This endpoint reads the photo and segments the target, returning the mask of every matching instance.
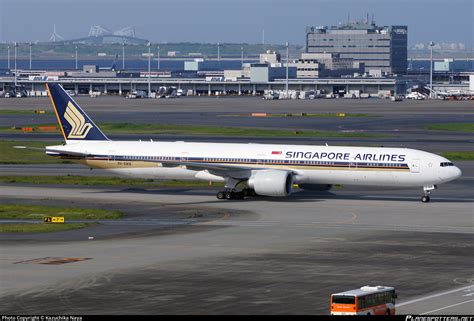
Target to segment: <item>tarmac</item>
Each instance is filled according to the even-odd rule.
[[[239,201],[222,201],[215,198],[216,188],[163,188],[139,189],[108,187],[78,187],[55,185],[42,186],[11,184],[1,184],[1,202],[120,209],[126,214],[124,219],[116,222],[102,221],[92,227],[67,232],[15,235],[0,233],[1,253],[0,313],[8,314],[329,314],[329,294],[368,285],[396,286],[398,294],[397,314],[473,314],[474,212],[473,199],[474,161],[456,162],[464,176],[433,191],[431,203],[420,203],[421,189],[388,189],[346,186],[326,192],[299,191],[286,198],[257,197]],[[265,109],[269,102],[275,112],[283,112],[291,107],[308,112],[323,112],[343,107],[345,112],[377,114],[379,117],[346,118],[354,130],[393,132],[398,129],[402,135],[381,139],[370,139],[361,143],[402,145],[406,147],[424,146],[427,151],[471,150],[473,134],[449,134],[425,131],[422,124],[461,121],[472,122],[474,110],[463,102],[404,102],[400,104],[381,100],[351,101],[268,102],[255,98],[188,98],[158,101],[144,100],[130,101],[118,98],[81,98],[80,103],[92,114],[115,117],[114,121],[130,121],[155,112],[146,109],[157,105],[172,116],[165,121],[198,118],[215,125],[228,118],[240,126],[255,126],[255,118],[244,116],[213,117],[209,112],[235,114],[247,113],[256,108]],[[48,165],[1,165],[2,175],[104,174],[69,164]],[[332,127],[339,119],[302,118],[267,118],[263,127],[289,128],[307,122],[316,127]],[[0,109],[31,108],[34,99],[0,100]],[[63,264],[42,264],[33,260],[46,258],[79,258],[84,260]],[[1,119],[2,126],[16,117],[25,115],[7,115]],[[18,133],[14,138],[0,133],[0,138],[25,139]],[[248,138],[218,138],[231,142]],[[282,141],[290,143],[302,141],[294,138]],[[38,122],[35,115],[25,123]],[[348,144],[358,144],[357,139],[351,139]],[[347,143],[342,140],[332,143],[340,145]],[[49,133],[49,139],[60,139]],[[274,140],[253,138],[262,142]],[[126,111],[136,107],[137,113]]]

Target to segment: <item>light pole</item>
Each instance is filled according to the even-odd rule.
[[[77,71],[78,67],[78,48],[76,44],[75,49],[75,68]]]
[[[431,40],[429,44],[430,48],[430,98],[433,98],[433,81],[432,76],[433,76],[432,72],[433,62],[433,50],[434,42],[432,41]]]
[[[148,97],[151,98],[151,44],[149,41],[148,46]]]
[[[31,71],[32,67],[32,45],[33,45],[30,41],[29,44],[29,68]]]
[[[157,46],[157,69],[160,70],[160,46]]]
[[[286,94],[286,98],[288,98],[288,73],[289,55],[289,42],[286,42],[286,81],[285,86]]]
[[[126,46],[125,42],[123,42],[122,47],[122,69],[125,70],[125,44]]]
[[[220,43],[217,43],[217,59],[219,63],[220,61]]]
[[[244,58],[244,49],[245,48],[241,47],[241,68],[243,68]]]
[[[10,45],[8,45],[7,48],[8,65],[8,69],[10,69]]]
[[[16,90],[17,82],[17,49],[18,45],[15,41],[14,44],[14,61],[15,77],[14,79],[15,83],[15,88]]]

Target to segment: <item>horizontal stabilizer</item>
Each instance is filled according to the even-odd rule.
[[[21,146],[12,146],[13,148],[20,149],[28,149],[41,151],[45,151],[45,148],[37,147]]]

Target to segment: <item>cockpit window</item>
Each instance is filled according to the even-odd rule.
[[[450,162],[441,162],[440,165],[442,167],[454,166],[454,164]]]

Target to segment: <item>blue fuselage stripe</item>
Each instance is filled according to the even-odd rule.
[[[181,163],[217,164],[226,165],[280,165],[304,167],[313,166],[335,167],[344,168],[383,168],[402,169],[406,170],[410,167],[405,163],[383,162],[358,162],[336,161],[324,161],[284,159],[263,159],[241,158],[227,158],[205,157],[192,157],[170,156],[134,156],[124,155],[89,155],[83,158],[87,160],[130,161],[128,162],[137,161],[165,163],[167,162],[174,163],[178,162]],[[64,154],[60,154],[59,157],[70,157],[70,155]],[[73,158],[77,158],[75,155]]]

